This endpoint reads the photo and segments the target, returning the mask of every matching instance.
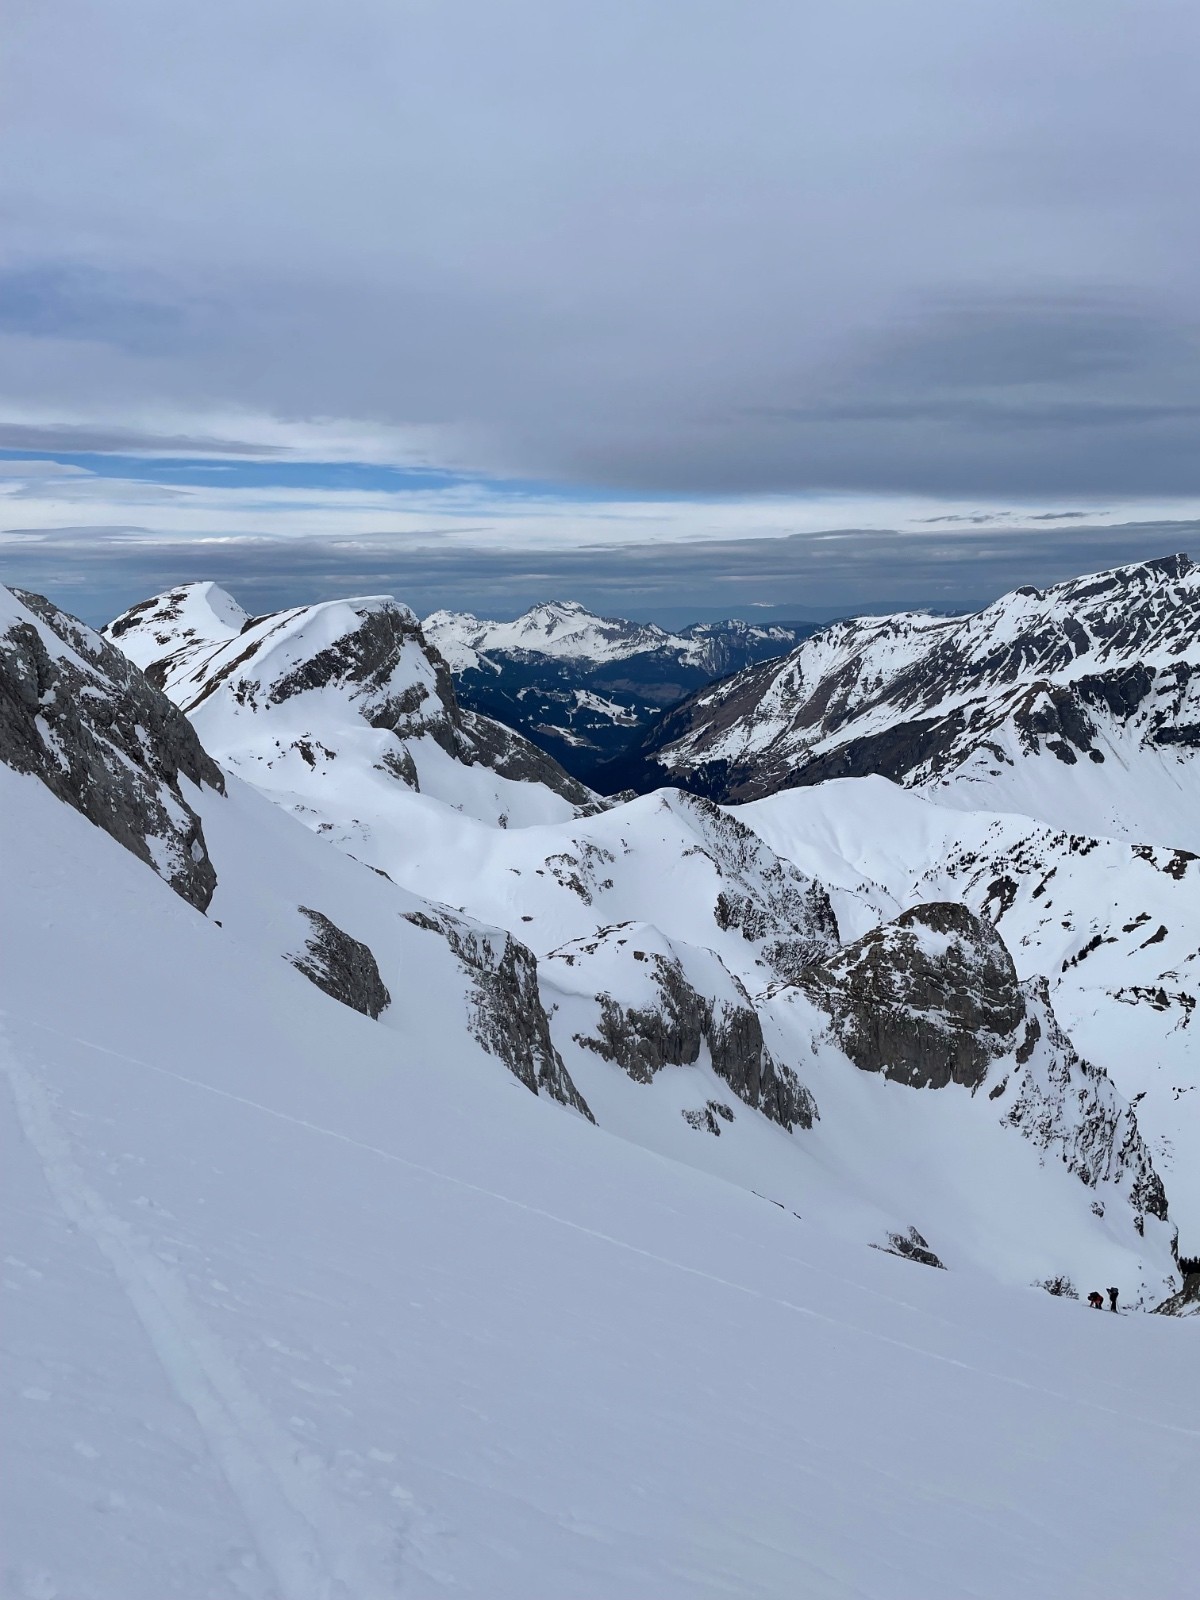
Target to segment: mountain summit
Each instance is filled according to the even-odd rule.
[[[226,592],[210,582],[180,587],[135,605],[107,626],[104,634],[191,718],[203,741],[220,750],[225,764],[316,826],[368,827],[372,813],[387,813],[396,786],[441,798],[492,822],[554,821],[591,806],[595,798],[542,751],[513,731],[460,706],[445,662],[427,644],[414,612],[388,595],[331,601],[252,618]]]

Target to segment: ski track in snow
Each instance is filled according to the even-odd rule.
[[[34,1079],[5,1050],[3,1064],[16,1097],[23,1127],[46,1167],[48,1179],[66,1214],[93,1236],[114,1267],[176,1388],[195,1412],[231,1485],[255,1484],[261,1467],[274,1474],[282,1463],[276,1486],[286,1503],[284,1522],[300,1517],[308,1536],[306,1547],[314,1552],[313,1535],[323,1522],[336,1525],[342,1509],[327,1508],[308,1479],[296,1474],[288,1441],[281,1440],[262,1457],[255,1448],[277,1436],[273,1422],[202,1326],[182,1281],[137,1245],[126,1226],[108,1211],[77,1168]],[[1126,1412],[969,1363],[807,1307],[661,1255],[594,1228],[241,1095],[26,1018],[27,1024],[54,1036],[341,1143],[436,1180],[479,1195],[682,1273],[922,1358],[1066,1404],[1183,1437],[1200,1438],[1200,1430]],[[353,1586],[283,1588],[283,1600],[373,1600],[384,1591],[358,1579]],[[285,1572],[295,1567],[288,1541],[277,1541],[275,1518],[258,1519],[256,1497],[250,1501],[235,1487],[255,1531],[265,1527],[269,1550],[282,1543]],[[252,1423],[247,1434],[238,1419]],[[228,1453],[234,1473],[225,1467]]]
[[[0,1033],[0,1064],[8,1081],[23,1133],[41,1162],[49,1188],[66,1218],[94,1242],[123,1289],[176,1395],[193,1414],[212,1455],[243,1514],[254,1545],[282,1600],[393,1600],[402,1587],[402,1531],[392,1530],[388,1551],[365,1552],[364,1543],[380,1544],[380,1531],[356,1528],[351,1507],[328,1496],[313,1473],[296,1462],[294,1442],[283,1434],[201,1318],[181,1275],[160,1261],[108,1207],[87,1182],[55,1120],[50,1101],[35,1077],[17,1060]]]

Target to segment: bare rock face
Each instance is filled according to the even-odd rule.
[[[793,981],[804,968],[836,948],[839,934],[836,916],[825,887],[764,847],[763,841],[746,824],[712,802],[699,797],[675,796],[669,803],[688,812],[703,843],[697,847],[718,865],[725,883],[717,898],[713,916],[719,928],[738,932],[783,979]]]
[[[796,984],[831,1018],[831,1032],[855,1065],[914,1087],[978,1086],[1025,1018],[1025,1003],[1011,958],[996,928],[957,903],[937,902],[915,907],[801,973]]]
[[[1120,1097],[1104,1071],[1079,1056],[1054,1016],[1045,978],[1019,982],[1010,956],[995,926],[956,903],[938,902],[915,907],[802,974],[797,987],[829,1017],[828,1033],[855,1065],[915,1088],[965,1087],[973,1093],[985,1086],[999,1118],[1048,1155],[1058,1159],[1087,1186],[1116,1185],[1133,1210],[1139,1229],[1145,1215],[1166,1218],[1167,1199],[1131,1107]]]
[[[381,977],[376,959],[369,946],[351,936],[321,912],[302,906],[300,910],[310,923],[312,932],[302,953],[289,957],[293,965],[314,984],[332,998],[372,1019],[376,1019],[391,1002],[391,997]]]
[[[923,1235],[911,1225],[905,1233],[895,1232],[889,1233],[885,1242],[872,1247],[924,1265],[944,1270],[944,1263],[929,1246]]]
[[[408,921],[445,939],[473,980],[474,1009],[468,1023],[479,1044],[502,1060],[515,1077],[535,1094],[543,1092],[594,1121],[591,1111],[577,1089],[551,1039],[550,1028],[538,987],[536,958],[528,948],[503,931],[488,929],[442,911],[435,914],[414,911],[405,914]]]
[[[714,1070],[743,1102],[786,1128],[811,1127],[817,1115],[815,1101],[790,1068],[774,1060],[765,1044],[761,1022],[743,986],[711,953],[705,953],[716,979],[706,994],[691,981],[678,957],[669,951],[637,948],[649,931],[635,932],[636,925],[615,925],[590,940],[577,940],[550,954],[547,969],[595,965],[598,975],[603,972],[614,989],[595,992],[598,1015],[594,1031],[576,1034],[577,1043],[620,1066],[634,1081],[648,1083],[665,1067],[696,1065],[706,1044]],[[622,968],[631,980],[622,982]]]
[[[224,794],[223,773],[204,751],[188,719],[115,647],[40,596],[22,591],[0,591],[0,759],[17,771],[35,775],[54,793],[150,866],[182,897],[204,912],[218,881],[204,841],[201,821],[181,789],[181,778]]]
[[[1157,1314],[1173,1316],[1200,1316],[1200,1273],[1192,1273],[1184,1276],[1183,1286],[1178,1292],[1152,1309]]]
[[[1021,985],[1026,1011],[1013,1061],[1015,1070],[1005,1073],[989,1092],[1003,1112],[1003,1120],[1045,1152],[1056,1156],[1089,1187],[1114,1181],[1122,1187],[1135,1211],[1166,1219],[1167,1201],[1163,1185],[1140,1132],[1134,1111],[1119,1095],[1103,1070],[1079,1056],[1054,1015],[1045,978],[1034,978]]]

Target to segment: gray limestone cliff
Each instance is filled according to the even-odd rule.
[[[534,954],[508,933],[472,924],[447,912],[427,913],[414,910],[405,914],[409,923],[443,937],[473,981],[473,1009],[467,1025],[481,1046],[501,1059],[516,1078],[535,1094],[544,1093],[595,1121],[590,1110],[574,1084],[551,1039],[549,1021],[541,1001]]]
[[[790,1068],[774,1060],[765,1044],[761,1022],[743,986],[710,955],[724,993],[706,995],[690,981],[679,958],[656,950],[630,950],[631,959],[641,963],[639,988],[649,992],[644,1003],[630,1003],[605,990],[595,994],[599,1013],[594,1031],[576,1034],[576,1043],[619,1065],[635,1081],[649,1083],[663,1067],[696,1065],[706,1045],[712,1067],[742,1101],[785,1128],[810,1127],[818,1113],[812,1097]],[[551,955],[549,962],[584,963],[605,943],[610,957],[623,931],[620,926],[604,930],[594,941],[576,941]]]
[[[0,759],[17,771],[34,775],[55,794],[151,867],[182,897],[204,912],[217,882],[199,818],[182,787],[182,780],[224,793],[223,774],[203,749],[187,717],[113,646],[39,595],[11,590],[0,640]]]
[[[997,928],[958,903],[936,902],[915,907],[803,972],[797,986],[828,1018],[828,1035],[856,1066],[917,1089],[939,1089],[955,1084],[976,1092],[985,1086],[999,1118],[1093,1189],[1103,1183],[1118,1184],[1139,1220],[1146,1215],[1166,1218],[1166,1197],[1132,1109],[1120,1096],[1103,1070],[1080,1057],[1055,1018],[1044,978],[1022,983]]]
[[[382,979],[375,956],[368,945],[354,938],[322,913],[302,905],[299,909],[308,920],[312,930],[303,951],[288,957],[297,970],[332,998],[372,1019],[376,1019],[391,1002],[391,996]]]
[[[978,1086],[1024,1018],[1025,1006],[1011,958],[996,928],[957,903],[939,902],[915,907],[805,970],[796,983],[831,1019],[831,1029],[840,1046],[856,1065],[915,1087]]]

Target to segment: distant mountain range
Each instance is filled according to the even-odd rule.
[[[578,603],[561,601],[539,604],[512,622],[487,621],[466,613],[438,611],[423,620],[424,634],[450,667],[462,705],[507,724],[548,751],[571,774],[589,783],[604,764],[618,758],[668,708],[721,677],[783,654],[814,631],[816,624],[755,624],[736,620],[696,623],[675,634],[655,625],[597,616]]]
[[[1073,1516],[1121,1528],[1121,1595],[1162,1543],[1161,1505],[1188,1504],[1190,1332],[1133,1313],[1200,1314],[1200,1275],[1184,1273],[1200,1239],[1200,858],[1185,846],[1197,831],[1197,568],[1179,556],[1006,598],[975,617],[860,619],[799,641],[734,623],[670,633],[550,605],[504,625],[441,614],[425,629],[398,599],[367,595],[252,617],[215,584],[190,584],[141,602],[97,634],[42,596],[0,588],[0,1167],[6,1179],[5,1402],[15,1417],[4,1595],[255,1596],[754,1594],[913,1594],[966,1593],[936,1556],[967,1544],[993,1595],[1082,1593],[1113,1553]],[[597,673],[639,719],[683,681],[779,646],[789,649],[667,709],[636,770],[746,803],[669,788],[606,801],[523,735],[458,699],[464,683],[502,681],[524,717],[597,748],[623,731],[614,712],[584,718]],[[866,1523],[889,1531],[886,1561],[859,1576],[844,1564]],[[1184,1547],[1143,1592],[1184,1593]],[[992,1469],[996,1440],[1012,1441],[1003,1471],[954,1497],[955,1480]],[[1094,1292],[1128,1315],[1096,1317],[1076,1302]],[[1005,1510],[990,1550],[980,1504]],[[1000,1541],[1024,1563],[996,1576]]]
[[[836,622],[814,633],[783,658],[752,666],[668,709],[624,756],[596,777],[605,787],[647,790],[670,783],[724,802],[740,802],[834,778],[881,775],[959,808],[1017,811],[1081,832],[1200,848],[1200,567],[1182,554],[1082,577],[1047,589],[1020,588],[974,615],[950,618],[914,612]]]

